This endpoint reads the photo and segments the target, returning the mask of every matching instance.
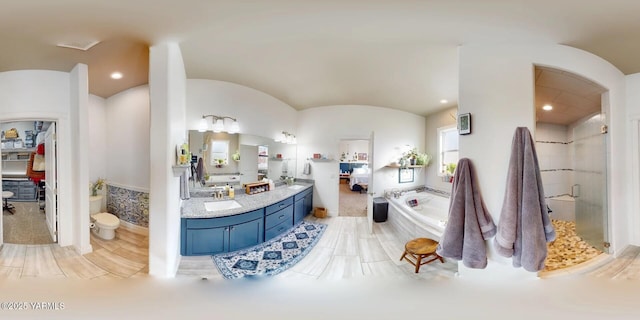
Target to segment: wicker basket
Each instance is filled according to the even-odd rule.
[[[10,129],[5,131],[5,138],[8,139],[13,139],[18,138],[18,132],[15,127]]]
[[[314,211],[314,216],[318,218],[325,218],[327,215],[327,209],[325,208],[320,207],[316,207]]]

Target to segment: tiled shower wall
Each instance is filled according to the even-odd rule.
[[[107,185],[107,211],[112,214],[116,215],[119,219],[136,225],[142,227],[148,228],[149,204],[149,193],[137,191],[111,185]]]
[[[546,198],[566,194],[571,194],[571,186],[573,185],[572,142],[570,140],[572,136],[567,126],[544,123],[537,123],[535,135],[536,147],[545,194]]]

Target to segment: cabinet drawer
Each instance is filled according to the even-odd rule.
[[[18,194],[19,188],[16,186],[3,186],[3,191],[9,191],[15,194],[14,195],[14,196]]]
[[[284,208],[293,204],[293,197],[290,197],[286,199],[266,207],[265,212],[266,215],[269,215]]]
[[[265,220],[265,228],[268,229],[279,224],[283,221],[293,221],[293,206],[290,205],[279,211],[275,212],[272,214],[267,216]]]
[[[228,226],[245,222],[257,219],[263,217],[263,209],[260,209],[249,212],[226,217],[212,218],[190,218],[186,219],[186,228],[190,229],[203,228],[208,228]]]
[[[281,234],[292,227],[293,225],[293,221],[291,220],[286,220],[279,224],[265,231],[265,241],[269,240]]]
[[[28,186],[19,186],[19,191],[20,193],[31,194],[35,195],[35,185],[34,187]]]

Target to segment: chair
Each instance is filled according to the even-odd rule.
[[[441,263],[444,263],[443,258],[436,253],[436,249],[438,245],[438,242],[434,240],[426,238],[419,238],[408,241],[405,245],[405,251],[399,261],[405,260],[415,266],[415,273],[418,273],[421,266],[436,260],[440,260]],[[430,257],[428,256],[433,256],[433,258],[426,261],[421,261],[425,258]]]
[[[3,204],[3,211],[6,210],[10,212],[12,214],[14,214],[15,208],[15,206],[11,204],[8,203],[8,198],[10,198],[14,196],[14,193],[10,191],[4,191],[2,192]]]

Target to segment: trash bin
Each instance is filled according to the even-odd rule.
[[[383,197],[378,197],[373,199],[373,220],[376,222],[384,222],[387,220],[388,212],[388,204],[387,200]]]

